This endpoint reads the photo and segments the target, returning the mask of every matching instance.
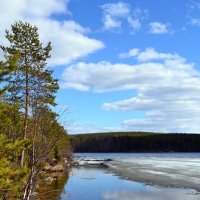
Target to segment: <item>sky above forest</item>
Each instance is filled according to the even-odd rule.
[[[60,88],[57,94],[56,101],[58,105],[54,109],[62,116],[58,119],[65,126],[69,133],[80,133],[114,131],[143,131],[200,133],[200,1],[180,0],[128,0],[124,1],[102,0],[0,0],[0,45],[8,45],[5,36],[5,29],[10,29],[10,25],[19,20],[27,21],[38,27],[41,41],[45,45],[48,41],[52,42],[52,56],[48,62],[48,68],[54,70],[54,77],[59,79]],[[1,51],[0,58],[4,56]]]

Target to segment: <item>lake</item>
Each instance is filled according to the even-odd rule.
[[[88,167],[72,168],[69,174],[69,177],[64,186],[60,194],[58,199],[63,200],[200,200],[200,193],[193,189],[182,188],[166,187],[151,185],[140,182],[133,181],[126,177],[121,176],[113,170],[108,167],[101,167],[96,166],[94,167]],[[86,153],[74,154],[75,158],[79,157],[79,159],[94,159],[98,158],[127,159],[137,158],[146,159],[174,159],[172,160],[181,159],[191,159],[195,161],[200,158],[200,153],[152,153],[140,154],[130,153],[123,153],[101,154],[92,153],[90,154]],[[159,176],[159,174],[155,174],[155,176]],[[126,167],[124,170],[127,171]]]

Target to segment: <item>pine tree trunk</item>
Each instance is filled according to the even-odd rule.
[[[29,179],[26,186],[24,193],[23,200],[29,200],[32,192],[34,188],[35,183],[34,179],[37,175],[37,172],[35,160],[35,145],[33,141],[32,150],[32,164],[31,173],[29,177]]]
[[[26,66],[26,87],[25,85],[26,89],[26,93],[25,104],[25,109],[24,124],[24,139],[28,138],[27,137],[28,120],[29,102],[29,86],[28,77],[29,79],[28,75],[27,68]],[[24,149],[22,152],[21,159],[21,167],[25,166],[24,165],[25,153]]]
[[[23,199],[21,200],[29,200],[31,195],[34,182],[34,179],[36,172],[33,166],[32,171],[27,184],[24,192]]]

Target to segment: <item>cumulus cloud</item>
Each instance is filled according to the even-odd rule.
[[[113,18],[109,15],[105,15],[104,18],[104,29],[107,30],[115,28],[120,28],[121,26],[121,21],[117,20],[118,19]]]
[[[137,60],[141,62],[145,62],[153,60],[166,60],[164,59],[170,60],[168,59],[173,60],[183,60],[185,59],[181,57],[177,54],[165,53],[160,53],[154,50],[156,49],[152,48],[146,48],[145,51],[139,53],[137,57]]]
[[[109,3],[102,5],[102,8],[107,16],[108,15],[119,17],[122,16],[120,17],[127,16],[130,12],[130,5],[123,2],[119,2],[115,3]]]
[[[128,17],[128,22],[130,26],[133,30],[133,31],[137,31],[140,30],[141,26],[142,26],[141,21],[139,18],[135,18],[135,19],[131,17]]]
[[[96,63],[89,63],[81,62],[71,65],[64,70],[63,77],[64,81],[61,83],[61,87],[64,88],[71,88],[78,89],[74,84],[78,85],[78,87],[88,91],[91,90],[97,92],[103,92],[108,91],[119,90],[132,89],[136,87],[134,80],[138,79],[138,81],[140,81],[137,76],[137,72],[136,74],[135,71],[139,70],[140,66],[142,68],[146,66],[139,65],[137,66],[132,66],[125,64],[113,64],[109,62],[103,61],[102,62]],[[149,68],[153,67],[153,66],[150,62],[149,64]]]
[[[149,62],[139,63],[134,65],[130,65],[121,63],[113,64],[106,61],[102,61],[98,63],[89,63],[81,62],[73,64],[66,68],[63,73],[63,80],[62,86],[68,88],[73,87],[77,89],[74,84],[78,85],[83,86],[84,90],[92,90],[96,92],[101,92],[117,90],[136,89],[141,85],[141,86],[145,85],[154,80],[160,83],[173,80],[172,77],[176,80],[183,79],[183,78],[195,76],[197,73],[193,67],[193,63],[186,63],[186,60],[177,54],[173,54],[161,53],[155,51],[154,48],[152,51],[156,54],[153,56],[140,56],[148,52],[148,48],[142,52],[138,53],[138,60],[148,61]],[[161,59],[160,62],[152,62],[157,59]]]
[[[132,9],[130,5],[126,3],[122,2],[118,2],[116,3],[107,3],[101,6],[101,7],[103,10],[103,20],[102,18],[103,24],[103,29],[106,30],[120,30],[124,22],[128,23],[132,31],[133,32],[138,31],[141,27],[143,19],[145,18],[147,14],[147,10],[142,10],[139,8]]]
[[[104,29],[107,30],[115,28],[120,28],[121,26],[121,22],[118,18],[125,17],[130,14],[130,8],[129,4],[123,3],[124,2],[119,2],[117,3],[109,3],[102,5],[103,13],[104,11],[103,21],[104,25]]]
[[[137,8],[134,9],[131,16],[130,14],[127,19],[129,24],[132,29],[132,32],[130,33],[135,33],[137,31],[141,29],[143,20],[148,16],[148,10],[146,9],[143,10],[137,7]]]
[[[193,63],[188,63],[186,59],[175,53],[166,53],[158,52],[152,48],[149,50],[148,48],[143,51],[139,51],[136,57],[139,63],[133,65],[129,65],[120,63],[114,64],[104,61],[97,63],[86,63],[82,62],[71,65],[64,70],[62,88],[71,88],[88,91],[103,92],[122,90],[132,90],[136,92],[135,96],[129,99],[124,99],[113,102],[105,102],[102,107],[104,110],[129,111],[141,111],[145,113],[145,117],[140,119],[129,119],[122,122],[122,127],[126,130],[158,131],[173,132],[200,132],[200,127],[199,123],[200,115],[200,72],[195,68]],[[73,85],[78,83],[78,87]]]
[[[134,57],[138,55],[139,51],[139,49],[135,48],[132,49],[128,51],[130,52],[124,53],[120,53],[119,56],[121,58],[125,58]]]
[[[166,24],[158,22],[152,22],[148,25],[150,25],[150,29],[149,32],[153,34],[164,34],[172,32],[169,30],[169,24]]]
[[[119,56],[121,58],[125,58],[134,57],[140,62],[145,62],[155,60],[162,60],[166,59],[175,60],[180,60],[184,61],[185,59],[179,56],[178,54],[174,53],[161,53],[157,52],[154,48],[150,47],[152,48],[147,48],[143,51],[138,50],[140,49],[134,48],[128,51],[130,52],[124,53],[120,53]]]
[[[101,41],[91,38],[87,36],[89,29],[84,27],[72,20],[67,20],[59,21],[51,16],[65,15],[66,18],[69,13],[68,6],[69,0],[37,0],[33,1],[29,0],[13,0],[11,4],[8,0],[2,0],[0,8],[0,18],[1,30],[0,34],[1,44],[6,45],[6,41],[4,35],[4,30],[9,29],[11,24],[13,24],[16,20],[20,20],[27,21],[39,28],[40,37],[43,43],[50,41],[52,42],[53,51],[52,52],[52,57],[50,60],[50,65],[60,65],[68,63],[78,58],[85,56],[98,50],[104,47],[104,45]]]

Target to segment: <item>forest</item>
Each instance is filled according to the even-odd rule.
[[[117,132],[115,133],[105,133],[83,134],[79,134],[71,136],[70,137],[74,152],[96,152],[94,153],[100,152],[104,153],[109,152],[200,152],[200,134],[180,134],[171,133],[167,134],[159,133],[132,132]]]
[[[62,125],[58,122],[58,114],[53,111],[56,105],[55,98],[56,93],[59,88],[57,79],[54,79],[52,75],[53,71],[46,68],[48,58],[50,58],[50,53],[52,49],[50,41],[45,47],[40,41],[37,27],[25,22],[19,21],[13,24],[10,30],[6,30],[5,35],[8,42],[8,46],[0,46],[5,58],[0,61],[0,200],[13,200],[11,199],[29,200],[32,192],[35,190],[41,172],[46,164],[53,165],[60,162],[63,162],[68,144],[68,136],[66,131]]]

